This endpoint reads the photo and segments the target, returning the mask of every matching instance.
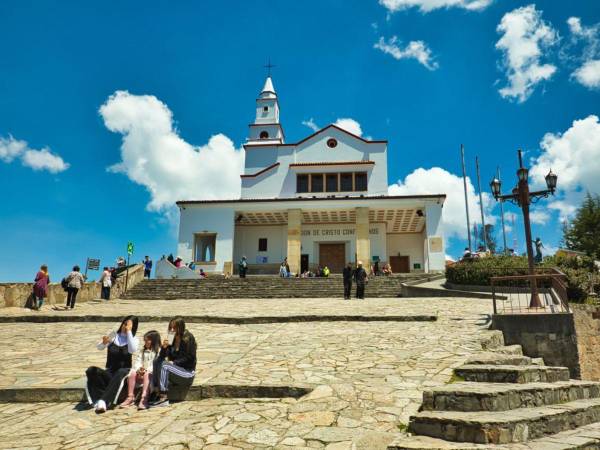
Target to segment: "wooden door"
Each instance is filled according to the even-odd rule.
[[[390,256],[390,263],[393,273],[410,273],[410,265],[409,256]]]
[[[345,265],[345,244],[341,243],[331,244],[320,243],[319,246],[319,265],[322,267],[326,265],[332,273],[341,273]]]

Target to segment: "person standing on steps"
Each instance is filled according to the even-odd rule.
[[[112,285],[112,275],[108,267],[104,267],[103,272],[99,280],[101,287],[101,299],[108,300],[110,299],[110,292]]]
[[[358,261],[356,270],[354,272],[354,279],[357,287],[356,290],[356,298],[364,300],[365,285],[368,281],[367,273],[363,267],[362,261]]]
[[[351,296],[352,281],[353,273],[352,265],[349,261],[347,265],[343,270],[343,274],[344,296],[344,300],[350,300]]]
[[[242,256],[241,261],[240,259],[238,270],[239,268],[239,277],[242,278],[246,278],[246,274],[248,266],[246,256]]]
[[[84,285],[85,281],[84,277],[80,272],[80,267],[76,264],[66,278],[67,286],[67,291],[66,308],[74,308],[78,292]]]
[[[151,272],[153,263],[149,256],[145,256],[145,258],[143,262],[144,266],[144,278],[146,278],[150,279],[151,275]]]

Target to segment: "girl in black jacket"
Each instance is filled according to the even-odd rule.
[[[160,393],[158,401],[152,406],[169,406],[168,395],[167,397],[169,380],[186,379],[191,383],[195,375],[196,359],[196,342],[194,336],[186,329],[184,321],[182,317],[175,317],[169,322],[169,326],[167,338],[163,342],[159,357],[155,360],[153,373],[154,379],[154,385],[158,387]]]
[[[107,349],[107,357],[105,369],[93,366],[86,370],[87,381],[86,388],[86,393],[89,404],[94,405],[97,413],[105,412],[110,405],[117,402],[125,378],[129,373],[132,366],[132,355],[138,350],[138,342],[135,336],[138,326],[138,318],[134,316],[127,316],[123,320],[117,331],[109,333],[109,336],[103,336],[101,341],[97,345],[98,350]]]

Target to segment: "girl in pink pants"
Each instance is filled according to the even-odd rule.
[[[122,408],[133,406],[135,400],[134,391],[137,384],[142,384],[142,389],[141,398],[138,407],[139,410],[148,409],[148,400],[151,390],[153,363],[159,352],[161,339],[160,334],[153,330],[148,332],[144,336],[144,347],[142,351],[137,354],[135,362],[128,376],[128,395],[126,399],[120,406]]]

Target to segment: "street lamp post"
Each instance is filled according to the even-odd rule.
[[[557,175],[550,171],[545,177],[547,189],[538,191],[530,191],[528,181],[528,169],[523,166],[522,155],[522,151],[518,149],[519,167],[517,171],[518,182],[517,187],[514,187],[511,194],[502,195],[501,190],[501,182],[498,178],[494,178],[490,184],[493,196],[496,200],[501,202],[508,201],[521,207],[523,213],[528,263],[528,269],[530,277],[531,295],[530,308],[536,308],[543,307],[538,294],[537,284],[535,278],[533,248],[531,233],[530,216],[529,210],[530,204],[554,194],[557,182]]]

